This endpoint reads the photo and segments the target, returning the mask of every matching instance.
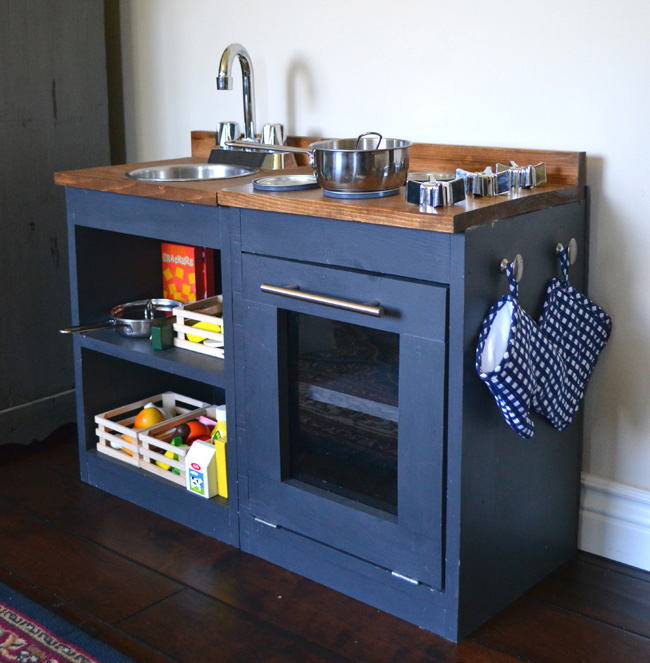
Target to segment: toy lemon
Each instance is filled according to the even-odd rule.
[[[154,463],[160,467],[164,470],[170,470],[176,474],[180,474],[180,471],[163,462],[158,460],[154,460]],[[181,449],[188,449],[189,447],[182,443],[182,439],[180,437],[176,437],[172,439],[171,444],[180,448]],[[174,460],[179,460],[179,455],[170,450],[167,450],[164,455],[165,457],[170,458]]]
[[[215,323],[208,322],[204,321],[200,321],[191,326],[197,329],[202,329],[213,332],[220,333],[221,331],[221,326]],[[191,334],[186,334],[186,339],[192,342],[199,343],[204,341],[207,337]]]
[[[164,470],[170,470],[171,466],[161,461],[156,460],[155,463]],[[164,455],[166,457],[171,458],[175,460],[178,460],[178,455],[173,453],[172,451],[166,451]]]

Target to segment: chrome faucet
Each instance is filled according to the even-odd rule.
[[[256,135],[255,126],[254,81],[252,61],[249,54],[245,47],[237,43],[232,43],[224,51],[221,58],[217,80],[217,90],[232,90],[232,77],[231,72],[234,58],[239,58],[242,72],[243,84],[244,128],[244,139],[255,140]]]

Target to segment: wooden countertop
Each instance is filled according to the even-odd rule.
[[[229,180],[194,182],[171,182],[165,183],[145,182],[131,179],[126,177],[125,173],[136,168],[152,165],[158,165],[180,163],[205,163],[207,159],[196,157],[185,158],[145,163],[98,167],[71,171],[58,172],[53,175],[55,183],[62,186],[101,191],[135,196],[150,197],[173,201],[213,206],[217,206],[217,192],[219,187],[223,187]],[[250,181],[253,176],[248,177]]]
[[[383,198],[356,200],[336,199],[325,196],[321,189],[286,192],[264,192],[253,189],[252,179],[273,171],[259,171],[254,175],[233,179],[197,182],[159,183],[135,181],[124,176],[127,171],[141,166],[189,162],[206,162],[214,142],[214,132],[192,132],[192,157],[165,161],[93,168],[55,173],[55,181],[58,185],[204,205],[218,205],[412,228],[452,233],[461,232],[472,226],[488,223],[498,219],[584,199],[586,178],[584,152],[565,152],[500,148],[414,144],[410,152],[410,172],[454,172],[457,167],[472,171],[481,171],[487,166],[514,161],[521,166],[546,162],[548,183],[535,188],[497,197],[475,198],[471,196],[456,205],[425,212],[415,205],[406,202],[403,190],[397,195]],[[289,142],[299,145],[307,145],[317,139],[304,137],[293,137]],[[291,172],[312,172],[303,166]]]

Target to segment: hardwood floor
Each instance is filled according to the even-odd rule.
[[[0,580],[11,586],[139,662],[233,662],[480,663],[650,663],[650,574],[582,553],[457,645],[282,569],[111,496],[79,481],[74,429],[70,425],[15,455],[0,445]]]

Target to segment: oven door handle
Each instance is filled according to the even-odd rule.
[[[262,283],[259,288],[263,292],[282,296],[303,301],[319,304],[353,312],[359,313],[376,317],[380,317],[384,315],[384,309],[375,301],[363,303],[358,303],[347,300],[325,296],[300,290],[298,285],[294,284],[283,286],[278,286]]]

